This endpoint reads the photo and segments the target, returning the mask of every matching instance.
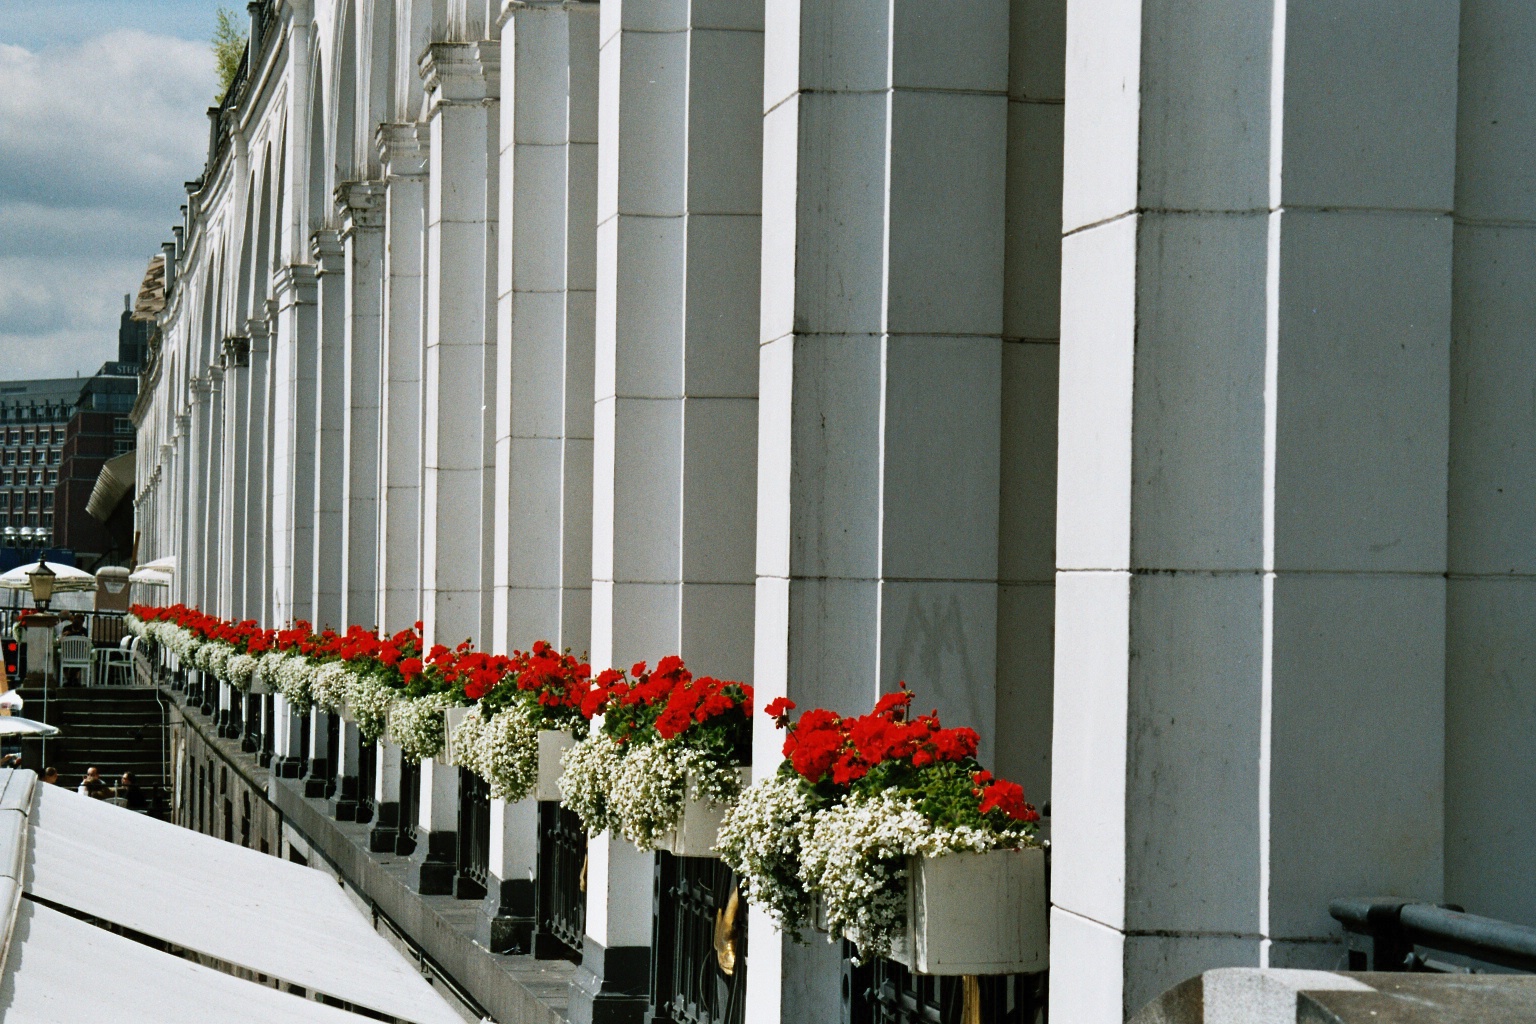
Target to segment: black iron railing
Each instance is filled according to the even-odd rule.
[[[258,754],[258,763],[263,767],[270,767],[274,754],[273,742],[275,727],[275,701],[269,696],[262,699],[262,720],[260,746]]]
[[[967,1024],[972,1021],[982,1024],[1043,1024],[1046,1020],[1048,974],[942,977],[916,975],[892,960],[874,959],[856,967],[851,960],[852,949],[845,944],[843,995],[846,1024]]]
[[[1386,898],[1349,898],[1332,901],[1329,912],[1346,930],[1349,971],[1429,972],[1453,973],[1477,970],[1479,964],[1492,965],[1521,972],[1536,973],[1536,928],[1466,913],[1454,905],[1443,906]],[[1457,963],[1439,959],[1435,954],[1450,954],[1476,963]]]
[[[404,856],[415,850],[420,802],[420,763],[402,757],[400,772],[399,810],[397,853]]]
[[[367,823],[372,821],[376,813],[375,798],[377,779],[377,745],[375,741],[359,743],[358,786],[356,822]]]
[[[537,868],[535,956],[542,959],[579,959],[585,931],[586,895],[587,836],[578,815],[554,801],[540,801],[539,806],[539,843]]]
[[[487,892],[490,836],[490,785],[473,772],[461,767],[459,771],[459,799],[457,857],[457,871],[455,881],[455,895],[461,899],[483,899]]]
[[[651,1020],[683,1024],[742,1024],[746,1005],[746,903],[740,898],[734,873],[720,859],[677,857],[658,851],[655,865],[654,920],[651,955]]]

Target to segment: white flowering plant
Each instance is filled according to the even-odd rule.
[[[651,671],[641,662],[627,674],[611,668],[598,676],[582,705],[584,713],[602,714],[602,725],[564,754],[561,787],[564,805],[575,811],[592,834],[613,830],[644,850],[654,849],[658,840],[678,826],[689,799],[725,806],[733,804],[741,792],[740,769],[750,763],[752,686],[692,675],[677,656],[668,656]]]
[[[911,694],[904,689],[881,699],[871,714],[845,718],[825,709],[809,710],[793,725],[787,717],[795,704],[781,697],[765,709],[787,733],[784,761],[774,775],[750,787],[726,816],[718,848],[724,861],[742,877],[747,897],[765,908],[784,932],[798,938],[820,903],[830,935],[853,941],[860,957],[888,956],[904,932],[909,858],[1035,846],[1038,815],[1016,783],[996,779],[975,760],[978,736],[972,729],[942,727],[936,714],[910,716]]]

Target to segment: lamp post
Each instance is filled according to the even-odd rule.
[[[51,602],[56,574],[47,564],[44,557],[40,555],[38,565],[27,573],[34,602],[34,606],[40,610],[46,610]]]
[[[27,573],[35,608],[46,611],[52,599],[56,574],[47,564],[44,556],[40,553],[38,565]],[[48,702],[49,678],[53,654],[50,644],[46,650],[45,659],[43,706],[43,721],[48,722]],[[41,743],[40,757],[46,763],[46,736]]]

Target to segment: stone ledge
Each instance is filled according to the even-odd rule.
[[[326,801],[303,796],[303,780],[280,779],[258,766],[252,756],[239,751],[239,742],[216,737],[211,720],[203,720],[197,710],[182,707],[182,715],[188,727],[195,730],[256,788],[264,790],[285,821],[305,838],[312,850],[325,858],[349,885],[383,915],[444,974],[485,1009],[492,1018],[505,1024],[565,1024],[570,979],[577,968],[567,961],[494,954],[472,940],[480,909],[479,901],[462,901],[449,896],[421,896],[405,884],[407,858],[368,852],[369,825],[335,821],[329,816]]]

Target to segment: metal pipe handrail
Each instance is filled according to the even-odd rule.
[[[1415,947],[1454,954],[1518,971],[1536,973],[1536,928],[1463,912],[1461,907],[1418,903],[1392,898],[1350,898],[1331,901],[1329,911],[1349,934],[1370,939],[1369,969],[1379,971],[1434,970],[1415,954]],[[1366,969],[1365,950],[1351,948],[1351,969]]]

